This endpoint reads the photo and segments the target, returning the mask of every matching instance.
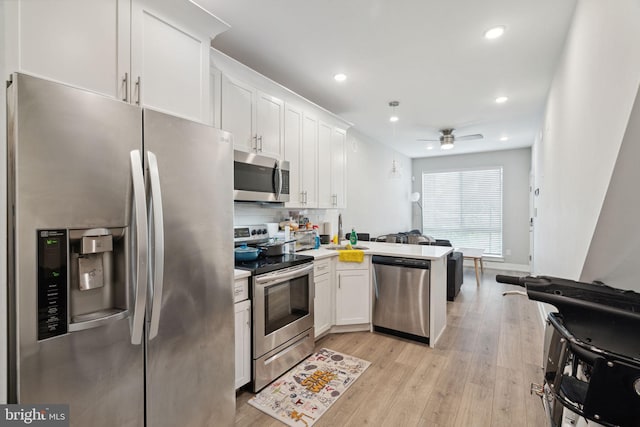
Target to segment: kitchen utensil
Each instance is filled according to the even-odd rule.
[[[332,226],[331,222],[324,222],[322,223],[321,234],[332,236],[333,234]]]
[[[276,242],[271,242],[257,245],[266,256],[277,256],[282,255],[286,253],[286,241],[274,241]]]
[[[251,261],[257,259],[261,251],[261,249],[249,247],[245,244],[242,245],[234,249],[235,261]]]

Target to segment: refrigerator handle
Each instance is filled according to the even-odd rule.
[[[149,286],[151,290],[152,300],[149,333],[149,341],[157,336],[161,311],[163,288],[164,256],[164,226],[162,202],[160,181],[157,160],[155,153],[147,152],[150,186],[149,219],[153,221],[153,228],[150,228],[149,241],[149,247],[153,254],[150,259],[149,270]]]
[[[147,233],[147,218],[144,181],[142,166],[142,161],[140,150],[134,150],[130,152],[131,170],[133,189],[133,204],[132,208],[135,212],[135,218],[132,218],[132,227],[135,222],[135,234],[132,233],[131,239],[131,253],[135,258],[132,263],[132,268],[134,268],[132,280],[134,288],[133,313],[132,319],[130,323],[131,331],[131,344],[138,345],[142,343],[147,290],[147,246],[148,242]]]

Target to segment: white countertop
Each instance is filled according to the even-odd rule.
[[[427,259],[431,260],[440,259],[454,250],[450,247],[423,245],[401,244],[395,243],[358,241],[357,246],[363,246],[369,248],[364,250],[365,255],[374,255],[393,256],[407,258]],[[327,249],[324,245],[317,249],[299,252],[299,254],[312,256],[316,259],[320,259],[334,256],[338,256],[338,251],[331,249]],[[344,240],[343,244],[348,243]]]
[[[242,270],[238,269],[234,269],[234,280],[242,279],[243,278],[250,277],[251,275],[250,271]]]

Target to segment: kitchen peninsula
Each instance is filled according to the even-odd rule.
[[[316,318],[322,319],[324,309],[330,323],[323,325],[316,324],[316,337],[327,332],[342,332],[371,329],[371,325],[374,293],[372,284],[373,280],[371,257],[375,255],[413,259],[430,260],[429,331],[429,346],[435,347],[439,338],[446,327],[446,283],[447,279],[446,266],[446,257],[453,249],[448,247],[405,244],[374,242],[359,242],[358,246],[367,247],[363,251],[365,256],[362,263],[345,262],[339,260],[339,251],[322,246],[318,249],[300,252],[300,254],[314,256],[314,264],[326,263],[325,268],[329,269],[328,290],[318,289],[318,274],[316,270]],[[352,269],[366,270],[365,278],[366,282],[362,288],[363,292],[356,293],[350,292],[341,292],[340,275]],[[366,319],[365,323],[341,322],[341,316],[336,310],[340,311],[341,298],[349,298],[349,304],[360,305],[368,313],[360,319]],[[325,303],[319,300],[325,294]]]

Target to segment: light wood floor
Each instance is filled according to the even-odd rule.
[[[316,348],[328,348],[368,360],[372,364],[343,396],[319,419],[315,426],[454,426],[473,427],[520,426],[541,427],[546,425],[545,415],[539,398],[529,393],[530,382],[542,382],[542,326],[536,304],[522,296],[502,297],[502,290],[522,288],[495,283],[495,271],[485,270],[481,286],[477,288],[473,269],[465,269],[464,284],[455,302],[448,302],[447,327],[436,348],[377,333],[364,332],[328,335],[316,343]],[[254,395],[248,392],[240,392],[237,397],[236,426],[281,426],[283,424],[245,403]]]

